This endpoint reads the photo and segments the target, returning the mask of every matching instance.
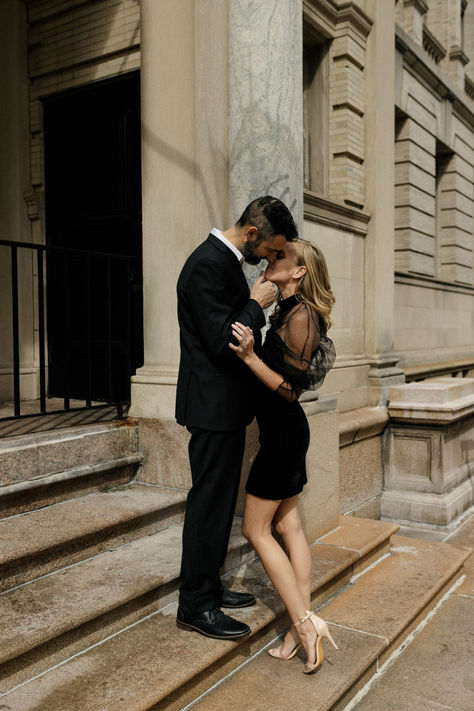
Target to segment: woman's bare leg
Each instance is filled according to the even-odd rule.
[[[307,609],[310,610],[312,558],[301,523],[298,508],[298,495],[287,499],[283,499],[277,510],[274,518],[273,523],[277,532],[282,538],[302,594]]]
[[[246,494],[244,518],[242,530],[245,537],[251,542],[259,556],[266,572],[287,609],[293,624],[305,616],[308,607],[306,594],[302,592],[301,587],[289,558],[272,535],[271,524],[282,502],[263,499]],[[298,627],[298,634],[307,652],[309,662],[314,664],[316,635],[314,627],[309,620]],[[298,561],[297,565],[300,566],[300,557],[293,549],[293,555]],[[288,513],[289,517],[293,516],[290,505]],[[302,568],[298,575],[302,576]],[[284,513],[287,507],[283,507]]]
[[[287,499],[282,500],[273,519],[273,524],[277,532],[282,538],[284,544],[303,598],[306,610],[310,610],[312,564],[310,551],[301,524],[298,508],[298,495]],[[299,635],[293,624],[288,631],[281,646],[277,653],[283,657],[287,657],[299,642]]]

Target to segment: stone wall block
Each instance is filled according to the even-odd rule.
[[[397,251],[411,250],[428,255],[433,256],[435,251],[435,242],[434,237],[408,228],[404,228],[395,230],[395,242]]]
[[[433,214],[435,211],[435,195],[428,192],[414,185],[406,184],[400,184],[395,186],[395,204],[399,207],[408,205],[412,205],[429,214]]]
[[[472,267],[473,256],[471,250],[456,246],[451,245],[447,246],[443,246],[443,261],[447,264],[454,264],[458,266],[464,266],[470,268]]]
[[[469,198],[472,192],[473,186],[472,180],[469,179],[454,170],[450,170],[448,169],[444,175],[443,180],[443,185],[445,190],[456,190],[461,194]]]
[[[444,227],[441,233],[441,246],[449,246],[453,245],[472,251],[474,239],[472,232],[462,230],[456,227]]]
[[[416,98],[409,92],[406,101],[406,111],[410,117],[434,135],[436,134],[437,126],[437,106],[435,98],[430,95],[423,97],[418,87],[413,87],[412,92],[418,97]],[[426,101],[423,101],[425,97]]]
[[[361,115],[363,115],[365,108],[365,93],[364,76],[359,66],[356,65],[345,57],[335,59],[331,67],[331,102],[333,107],[340,105],[349,105]]]
[[[450,171],[453,171],[468,180],[471,184],[474,183],[474,165],[465,158],[464,154],[464,150],[460,150],[459,153],[457,152],[452,156],[449,167]],[[460,146],[461,149],[463,146]]]
[[[396,163],[408,161],[421,169],[430,175],[435,177],[436,169],[435,154],[427,151],[416,143],[408,139],[405,140],[397,140],[395,146],[395,161]]]
[[[442,264],[440,267],[440,278],[449,282],[472,285],[473,283],[473,275],[472,266],[468,267],[455,264]]]
[[[411,205],[407,206],[402,205],[395,208],[395,224],[396,228],[412,228],[428,235],[433,235],[435,232],[435,220],[434,215],[423,211]]]
[[[365,47],[365,41],[359,36],[352,36],[346,33],[342,34],[339,29],[339,33],[334,39],[331,44],[331,60],[336,61],[342,58],[346,58],[352,62],[353,64],[361,69],[365,66],[365,56],[366,52]]]
[[[418,186],[422,186],[425,191],[431,195],[435,195],[435,176],[433,172],[428,172],[422,168],[408,160],[398,160],[395,165],[395,185],[404,184],[408,184]]]
[[[410,251],[405,251],[396,249],[395,254],[395,267],[396,271],[407,272],[411,272],[430,276],[434,276],[435,272],[435,262],[434,257]]]
[[[456,227],[467,232],[472,232],[473,220],[472,215],[468,215],[456,208],[451,208],[442,210],[442,226],[452,227]]]
[[[383,441],[381,435],[358,441],[342,447],[339,454],[339,477],[340,513],[345,514],[359,507],[379,494],[383,483]]]
[[[400,125],[397,124],[397,141],[406,140],[412,141],[433,155],[436,153],[436,138],[425,126],[410,118],[408,118],[400,122]]]

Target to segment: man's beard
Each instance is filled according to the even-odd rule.
[[[257,255],[256,250],[259,245],[260,241],[256,241],[252,242],[248,241],[242,245],[241,251],[245,261],[246,262],[252,265],[258,265],[263,258],[263,257]]]

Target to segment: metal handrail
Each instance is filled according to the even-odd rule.
[[[18,249],[36,250],[38,282],[37,291],[38,304],[40,407],[40,414],[56,414],[66,411],[73,411],[99,407],[116,406],[118,418],[123,418],[123,409],[130,401],[114,397],[112,377],[112,315],[111,268],[112,260],[127,262],[126,276],[128,292],[126,301],[127,307],[125,330],[127,335],[126,346],[126,359],[128,372],[131,368],[130,285],[130,266],[139,264],[139,259],[134,256],[74,248],[53,246],[41,244],[0,239],[0,246],[10,248],[11,262],[12,328],[13,352],[14,415],[0,419],[6,420],[37,416],[38,413],[21,413],[20,350],[19,300],[18,267]],[[66,274],[69,268],[69,256],[76,255],[84,256],[86,260],[86,276],[87,350],[86,365],[87,395],[84,399],[85,405],[81,407],[70,407],[71,334],[69,324],[66,325],[67,332],[66,336],[68,355],[66,366],[66,385],[64,395],[64,409],[47,411],[46,406],[46,321],[45,317],[46,301],[44,290],[44,259],[47,254],[63,255]],[[99,405],[93,404],[92,391],[92,350],[90,314],[91,310],[91,262],[93,258],[105,259],[107,264],[106,270],[107,318],[105,338],[107,365],[107,399],[101,399]],[[64,298],[67,304],[69,294],[67,289]]]

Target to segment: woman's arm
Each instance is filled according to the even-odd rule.
[[[278,391],[283,398],[289,401],[293,401],[298,399],[300,392],[290,388],[285,388],[285,378],[280,374],[268,367],[255,353],[253,348],[254,342],[253,334],[251,329],[238,322],[232,323],[232,332],[239,345],[229,344],[229,346],[265,386],[274,391]]]

